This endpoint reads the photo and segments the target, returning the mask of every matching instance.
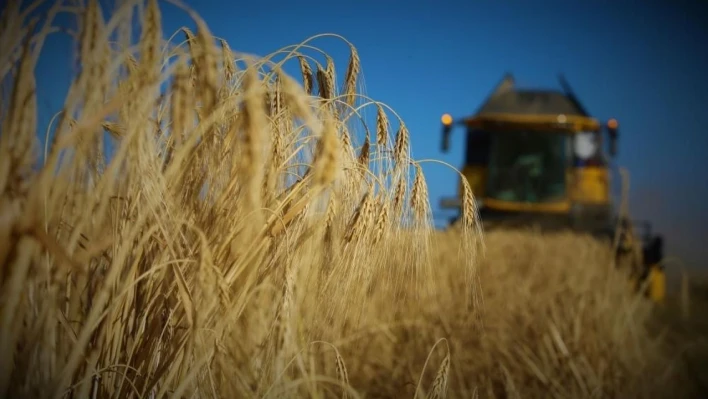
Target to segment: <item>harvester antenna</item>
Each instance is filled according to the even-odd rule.
[[[589,115],[586,109],[580,102],[572,89],[570,85],[565,78],[564,73],[559,73],[558,78],[561,86],[563,90],[566,95],[580,111],[585,117]]]

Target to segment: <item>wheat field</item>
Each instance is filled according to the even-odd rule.
[[[254,398],[258,397],[435,398],[629,398],[680,397],[683,384],[675,354],[653,323],[655,308],[628,291],[625,276],[613,268],[609,245],[569,233],[546,235],[525,231],[481,232],[472,191],[465,185],[461,223],[452,229],[435,231],[422,164],[411,157],[410,131],[392,108],[361,93],[361,62],[354,46],[341,37],[341,45],[350,46],[350,59],[337,62],[316,46],[317,36],[261,57],[240,53],[211,33],[205,21],[185,7],[198,29],[163,32],[158,1],[126,1],[109,15],[94,0],[66,11],[59,1],[39,24],[14,1],[3,11],[0,38],[1,111],[0,160],[0,346],[0,392],[7,398]],[[57,12],[75,13],[80,29],[76,37],[80,66],[63,105],[47,127],[38,125],[35,64]],[[286,74],[285,65],[298,66],[301,75]],[[38,140],[40,130],[49,132],[45,141]]]

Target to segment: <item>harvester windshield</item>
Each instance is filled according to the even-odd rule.
[[[534,131],[525,131],[521,132],[510,132],[493,135],[491,139],[487,193],[487,197],[503,201],[534,203],[562,201],[566,195],[566,168],[567,164],[566,149],[568,137],[566,135]]]

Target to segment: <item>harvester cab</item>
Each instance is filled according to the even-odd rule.
[[[619,124],[615,118],[602,123],[589,115],[561,75],[560,80],[563,91],[516,89],[513,76],[507,74],[474,115],[456,118],[448,114],[442,115],[442,152],[448,152],[453,129],[460,127],[466,129],[466,138],[462,176],[469,184],[477,200],[480,217],[486,230],[491,228],[535,225],[543,230],[569,229],[606,237],[614,237],[618,226],[611,197],[609,160],[616,155]],[[463,187],[459,184],[457,197],[441,199],[441,208],[458,210],[458,219]],[[661,253],[660,249],[650,251],[651,247],[661,246],[661,240],[648,235],[644,240],[643,253]],[[658,270],[662,260],[644,256],[653,263],[640,266],[645,270]]]

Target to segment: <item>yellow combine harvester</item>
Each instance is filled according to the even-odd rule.
[[[601,237],[620,237],[617,259],[631,258],[633,281],[648,284],[646,294],[659,303],[664,299],[665,279],[662,264],[662,237],[652,235],[649,224],[644,223],[645,234],[637,234],[630,220],[617,221],[611,197],[608,157],[615,157],[618,123],[614,118],[603,124],[588,115],[563,78],[559,78],[564,91],[516,89],[513,77],[508,74],[474,116],[456,119],[448,114],[443,115],[442,150],[448,151],[450,134],[454,126],[464,126],[467,132],[464,163],[462,173],[474,192],[485,229],[518,226],[536,226],[544,230],[567,229],[589,233]],[[457,197],[441,200],[441,207],[447,209],[460,209],[462,189],[460,185]],[[608,152],[603,151],[603,132],[607,133]]]

